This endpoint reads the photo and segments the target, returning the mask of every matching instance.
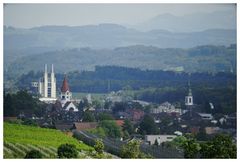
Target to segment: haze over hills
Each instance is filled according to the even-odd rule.
[[[214,45],[227,45],[232,44],[236,42],[236,30],[226,29],[209,29],[204,31],[185,33],[175,33],[164,30],[153,30],[146,32],[141,32],[134,29],[127,28],[116,24],[99,24],[101,25],[81,26],[76,27],[62,26],[45,26],[28,29],[21,29],[9,27],[4,27],[4,45],[5,49],[18,49],[43,47],[59,49],[68,48],[73,48],[88,47],[101,49],[106,48],[111,48],[134,45],[150,45],[155,46],[161,48],[188,48],[200,45],[205,45],[209,44]]]
[[[157,69],[179,71],[206,71],[210,72],[235,70],[236,49],[228,48],[231,44],[236,44],[236,15],[231,11],[218,11],[210,13],[198,13],[182,16],[176,16],[169,14],[160,15],[149,20],[147,22],[130,27],[126,27],[121,25],[105,23],[97,25],[73,26],[45,26],[35,27],[27,29],[10,27],[4,26],[4,66],[6,71],[14,75],[19,75],[30,70],[42,70],[43,63],[56,64],[56,69],[60,72],[67,72],[63,69],[69,69],[66,71],[79,70],[93,70],[95,65],[114,65],[132,67],[137,67],[143,69]],[[192,53],[197,53],[198,57],[193,57]]]
[[[219,28],[224,29],[236,29],[236,15],[235,10],[228,10],[224,11],[217,11],[209,13],[198,13],[188,14],[181,16],[176,16],[172,14],[168,13],[164,14],[161,14],[145,22],[140,23],[136,25],[134,25],[135,28],[139,30],[146,31],[157,29],[161,29],[168,30],[174,32],[192,32],[201,31],[203,30]]]

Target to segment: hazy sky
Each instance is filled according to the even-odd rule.
[[[30,28],[31,27],[46,25],[65,25],[74,26],[91,24],[108,23],[129,24],[131,25],[142,22],[153,17],[157,15],[166,13],[170,13],[174,15],[182,15],[189,14],[197,12],[210,12],[228,10],[236,10],[235,6],[230,4],[7,4],[4,8],[4,25],[18,27]]]

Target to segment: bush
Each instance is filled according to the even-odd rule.
[[[28,152],[27,153],[25,157],[25,159],[39,159],[43,158],[43,156],[39,151],[35,150],[32,150]]]
[[[102,127],[103,128],[105,133],[106,133],[108,137],[115,138],[120,138],[121,136],[121,127],[118,126],[114,120],[104,120],[99,123],[99,127]]]
[[[36,122],[37,121],[35,121],[31,119],[24,119],[22,124],[25,125],[34,126],[38,126]]]
[[[104,145],[102,141],[100,140],[95,140],[95,144],[94,147],[95,151],[99,154],[103,154],[104,150]]]
[[[58,149],[57,154],[58,152],[58,157],[61,158],[77,158],[78,156],[78,152],[75,145],[69,144],[63,144],[59,146]]]
[[[140,153],[141,155],[140,148],[140,142],[136,140],[131,140],[133,141],[129,141],[125,146],[124,144],[122,148],[121,149],[121,157],[124,158],[132,159],[136,158],[140,158]]]

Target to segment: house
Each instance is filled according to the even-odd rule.
[[[117,112],[114,116],[118,119],[124,119],[128,117],[130,115],[128,113],[121,111]]]
[[[175,113],[180,115],[182,114],[182,110],[177,108],[175,108],[175,106],[168,102],[165,102],[163,103],[159,106],[156,108],[151,109],[150,111],[152,114],[156,114],[164,112],[167,113],[172,114],[170,113]]]
[[[198,122],[205,120],[205,121],[209,121],[213,120],[213,118],[212,114],[202,113],[200,113],[192,111],[189,111],[187,112],[181,116],[181,119],[186,120],[190,121],[188,120],[194,121],[192,120],[196,121],[200,121]]]
[[[97,127],[98,123],[96,122],[75,122],[73,126],[73,129],[76,129],[77,131],[81,131],[89,129],[93,129]]]
[[[12,121],[10,122],[15,121],[19,118],[15,117],[4,117],[4,121]]]
[[[96,109],[93,107],[84,107],[83,109],[84,113],[85,111],[89,111],[94,112]]]
[[[178,136],[174,135],[145,135],[145,140],[144,140],[146,144],[153,145],[155,142],[156,141],[158,142],[158,146],[159,145],[164,142],[171,141]]]
[[[144,115],[145,114],[144,111],[137,109],[129,109],[125,112],[127,113],[129,118],[133,121],[135,121],[135,122],[140,120]]]
[[[236,113],[232,113],[234,114],[226,115],[226,125],[230,128],[235,128],[236,130],[237,117]]]
[[[78,111],[77,107],[72,103],[74,102],[69,101],[68,102],[67,101],[63,107],[63,110],[68,111],[72,111],[77,112]]]
[[[68,131],[72,129],[73,127],[73,123],[55,123],[55,128],[58,130],[64,131]]]
[[[201,118],[203,120],[212,120],[213,118],[212,114],[202,113],[198,113],[198,114]]]
[[[131,101],[139,104],[143,106],[147,106],[151,104],[150,103],[145,101],[137,100],[133,100]]]
[[[218,127],[205,127],[205,131],[207,135],[215,134],[219,132],[220,128]]]
[[[115,120],[116,124],[121,127],[123,126],[124,122],[124,120]]]
[[[200,127],[198,126],[193,126],[189,128],[190,133],[194,135],[198,134],[200,129]]]

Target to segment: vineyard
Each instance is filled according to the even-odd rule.
[[[24,158],[27,152],[31,150],[37,150],[41,152],[44,158],[57,158],[57,148],[62,144],[69,143],[67,144],[72,144],[76,145],[76,146],[79,151],[79,157],[82,158],[88,158],[86,153],[93,149],[93,148],[79,141],[74,138],[70,137],[59,131],[58,130],[42,128],[22,125],[16,124],[12,124],[4,122],[4,158]]]

